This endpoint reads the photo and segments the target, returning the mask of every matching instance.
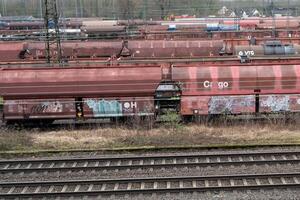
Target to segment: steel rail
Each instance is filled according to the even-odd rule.
[[[43,172],[85,170],[119,170],[123,169],[130,170],[142,168],[189,167],[227,166],[230,165],[263,165],[267,164],[271,165],[278,164],[300,164],[300,151],[281,151],[279,152],[259,152],[237,153],[206,154],[196,154],[174,155],[135,156],[115,157],[102,157],[80,158],[41,159],[19,160],[0,160],[0,174],[11,173],[18,173],[22,172],[26,173],[37,172]]]
[[[294,173],[284,173],[262,174],[252,174],[230,175],[211,176],[171,177],[134,178],[122,179],[80,180],[58,181],[23,182],[14,182],[0,183],[0,198],[11,198],[34,197],[41,196],[45,197],[52,196],[86,196],[106,194],[123,194],[142,193],[183,192],[198,191],[196,192],[211,191],[238,190],[261,189],[296,188],[300,188],[299,176],[300,178],[300,172]]]

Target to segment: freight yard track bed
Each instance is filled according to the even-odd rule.
[[[233,175],[190,177],[180,177],[164,178],[160,177],[146,178],[116,179],[92,180],[68,181],[27,182],[1,183],[0,186],[0,198],[11,198],[34,197],[41,196],[45,197],[62,196],[89,196],[105,194],[120,194],[143,193],[176,192],[186,192],[199,191],[197,192],[210,191],[239,190],[260,189],[274,189],[283,188],[300,187],[300,173],[278,173],[276,174],[255,174]]]
[[[4,160],[0,161],[0,174],[18,173],[59,172],[66,172],[86,170],[98,170],[102,171],[113,170],[121,170],[150,169],[157,169],[177,167],[197,167],[220,166],[228,166],[233,165],[237,166],[244,165],[265,165],[288,164],[300,164],[300,152],[296,151],[281,151],[279,152],[269,152],[235,153],[209,154],[197,154],[175,155],[142,156],[112,157],[102,157],[80,158],[52,159],[17,160]]]

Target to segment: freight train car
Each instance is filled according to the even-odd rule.
[[[169,110],[176,111],[183,117],[229,114],[233,115],[242,114],[275,113],[300,112],[300,65],[264,64],[214,65],[206,66],[201,64],[162,66],[123,66],[111,67],[103,66],[93,67],[74,65],[73,67],[59,68],[2,68],[0,79],[0,94],[4,99],[4,120],[9,122],[14,121],[26,121],[39,120],[48,122],[57,119],[113,118],[134,116],[139,117],[144,116],[157,117]]]
[[[172,74],[172,80],[182,84],[181,91],[181,107],[180,113],[185,116],[219,114],[242,114],[265,113],[296,112],[300,112],[300,65],[254,65],[226,66],[213,66],[209,67],[195,66],[188,67],[179,65],[173,67]]]
[[[122,56],[136,58],[162,58],[166,57],[168,58],[175,57],[179,58],[186,57],[190,58],[193,57],[218,56],[223,48],[223,40],[217,40],[206,41],[202,40],[191,40],[193,41],[179,40],[174,41],[160,40],[155,41],[149,40],[130,40],[128,41],[99,41],[95,42],[93,41],[79,42],[71,41],[62,43],[63,55],[66,59],[81,58],[103,58],[118,57]],[[31,43],[27,43],[23,50],[24,54],[24,59],[45,59],[45,50],[44,43],[38,42],[33,42]],[[52,55],[56,53],[53,51]]]
[[[1,86],[0,93],[4,100],[4,117],[6,121],[24,120],[39,120],[43,119],[47,121],[55,119],[102,117],[116,117],[137,115],[140,116],[153,116],[155,111],[154,102],[154,94],[161,81],[161,70],[160,66],[149,66],[142,68],[137,68],[133,66],[114,67],[110,68],[104,67],[78,67],[69,68],[29,68],[20,70],[18,69],[1,69]]]
[[[261,56],[273,56],[277,55],[277,56],[281,55],[286,56],[296,56],[300,54],[300,45],[296,44],[283,44],[279,41],[268,41],[264,43],[266,44],[258,45],[238,45],[234,46],[234,54],[240,56],[246,56],[250,57]]]
[[[286,38],[279,38],[275,41],[269,41],[269,39],[253,39],[209,40],[144,40],[114,41],[66,41],[61,43],[63,56],[64,60],[77,60],[81,59],[92,60],[90,59],[107,60],[113,58],[127,57],[127,59],[134,58],[138,59],[163,58],[189,58],[212,57],[231,55],[255,57],[253,56],[295,56],[299,55],[300,47],[300,40],[295,38],[294,39]],[[23,62],[35,60],[46,60],[45,44],[42,42],[0,42],[0,62]],[[56,55],[56,51],[51,51],[51,55]],[[253,43],[258,45],[248,45]]]

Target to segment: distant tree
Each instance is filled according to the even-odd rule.
[[[171,0],[156,0],[156,1],[158,4],[160,11],[160,18],[162,19],[166,19],[164,18],[168,15],[171,5]]]
[[[119,0],[118,4],[119,16],[123,19],[129,19],[133,17],[133,11],[135,4],[131,1],[133,0]]]

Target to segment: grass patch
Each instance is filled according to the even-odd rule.
[[[22,131],[19,132],[19,131],[14,130],[14,131],[3,129],[1,130],[0,131],[0,151],[17,150],[22,150],[31,149],[33,145],[33,141],[30,133]]]
[[[205,145],[209,146],[218,145],[236,145],[259,144],[282,144],[286,143],[295,144],[300,144],[300,125],[296,124],[253,123],[237,124],[228,125],[224,124],[211,126],[191,124],[189,125],[177,125],[173,124],[163,124],[158,127],[150,129],[135,128],[123,126],[114,128],[110,127],[99,127],[79,129],[61,129],[53,131],[49,130],[43,131],[39,129],[25,130],[20,130],[8,129],[0,131],[0,151],[29,150],[61,150],[84,149],[119,148],[135,148],[147,146],[156,147],[181,146],[201,146]]]

